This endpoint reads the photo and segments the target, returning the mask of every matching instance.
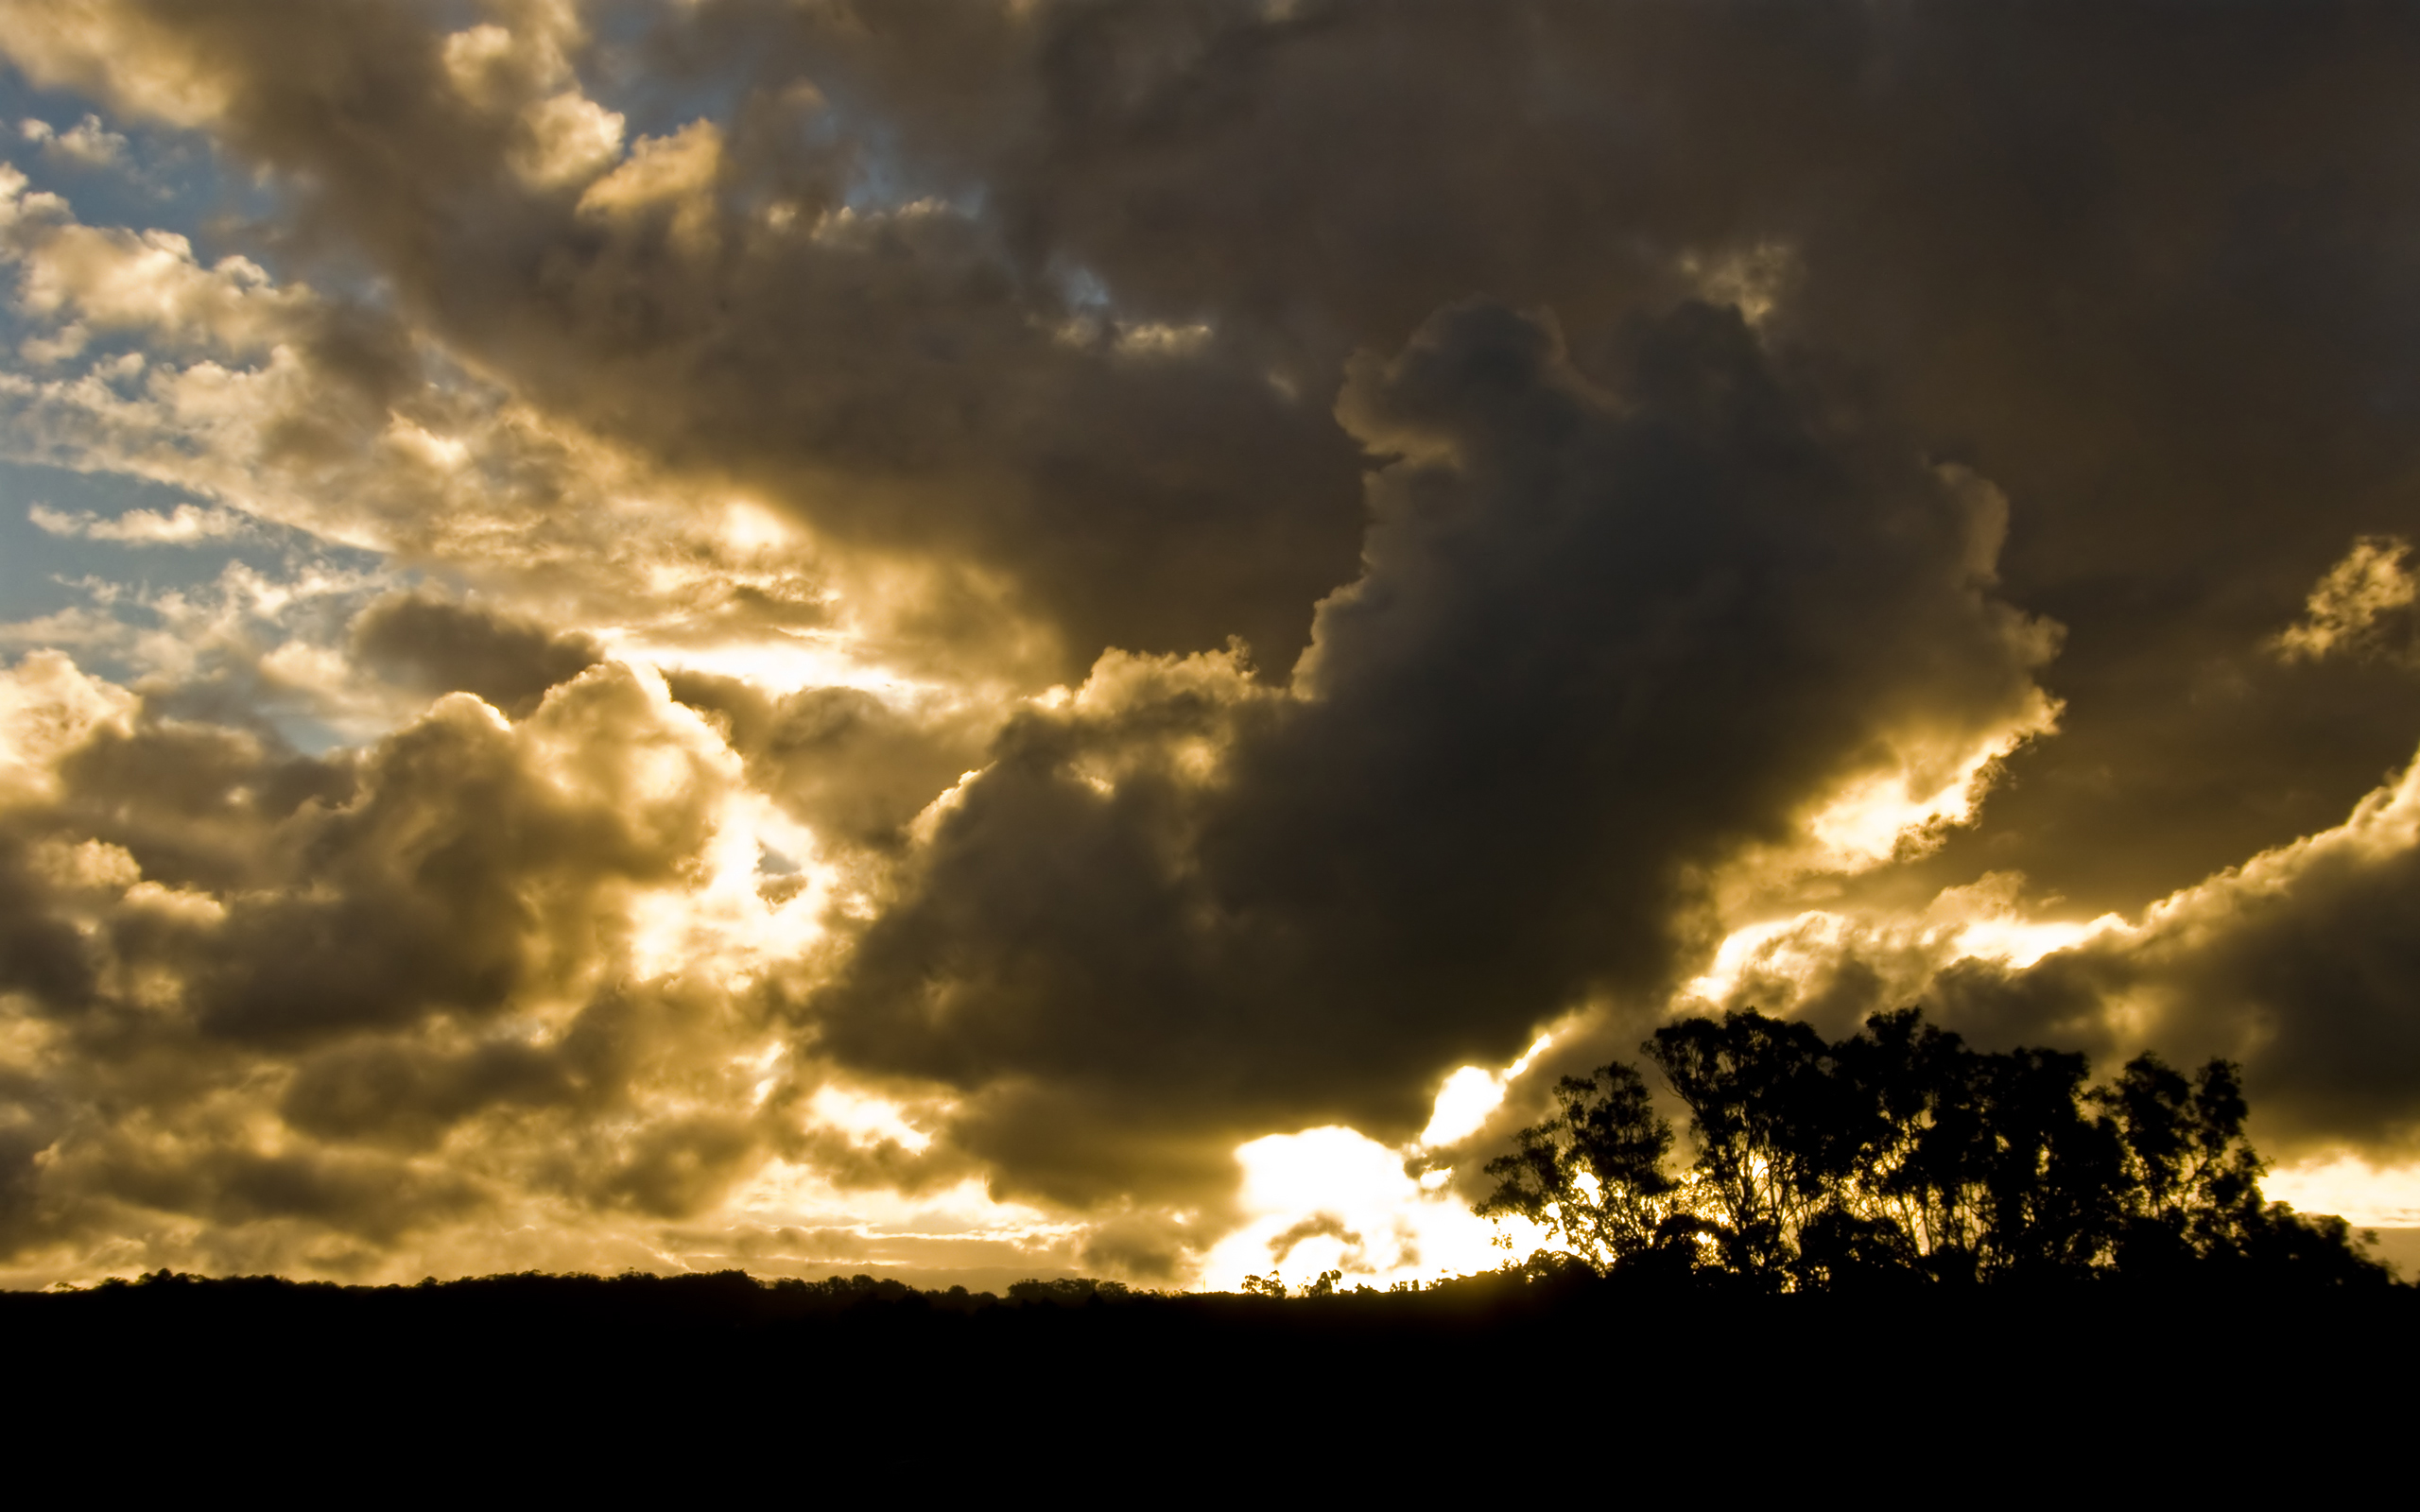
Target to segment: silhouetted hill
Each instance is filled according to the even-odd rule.
[[[2049,1287],[1778,1295],[1720,1273],[1667,1282],[1545,1261],[1424,1288],[1288,1297],[1147,1292],[1094,1280],[1021,1281],[1007,1294],[927,1291],[865,1277],[763,1282],[738,1271],[672,1277],[518,1274],[380,1288],[260,1277],[208,1279],[164,1273],[78,1292],[0,1294],[0,1324],[21,1370],[39,1362],[60,1379],[119,1372],[142,1361],[210,1362],[213,1369],[453,1370],[473,1358],[545,1374],[605,1361],[841,1360],[880,1376],[945,1357],[962,1364],[995,1355],[1034,1370],[1081,1356],[1151,1355],[1172,1370],[1236,1358],[1275,1364],[1351,1357],[1364,1370],[1394,1358],[1500,1366],[1651,1349],[1655,1370],[1685,1377],[1722,1350],[1820,1350],[1849,1374],[1867,1347],[1916,1336],[1965,1340],[1964,1350],[2046,1360],[2113,1329],[2148,1341],[2167,1334],[2231,1337],[2238,1353],[2279,1328],[2313,1350],[2341,1332],[2389,1354],[2420,1342],[2420,1289],[2410,1285],[2285,1288],[2186,1280],[2152,1286],[2117,1280]]]
[[[1834,1457],[2023,1485],[2212,1473],[2239,1457],[2265,1464],[2317,1443],[2387,1445],[2415,1402],[2405,1362],[2420,1343],[2420,1291],[2399,1285],[2285,1291],[2218,1284],[1780,1294],[1702,1275],[1677,1286],[1536,1263],[1421,1290],[1289,1297],[1150,1294],[1091,1281],[1020,1282],[1006,1295],[921,1291],[866,1278],[763,1283],[738,1272],[675,1277],[512,1275],[397,1288],[161,1275],[75,1293],[0,1295],[8,1419],[21,1447],[86,1442],[171,1480],[199,1469],[450,1496],[466,1487],[560,1496],[567,1486],[755,1487],[796,1494],[871,1474],[925,1491],[1038,1476],[1185,1489],[1482,1486],[1564,1452],[1619,1467],[1643,1486],[1710,1477],[1729,1487],[1835,1473]]]

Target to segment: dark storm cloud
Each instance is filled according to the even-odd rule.
[[[23,843],[9,843],[0,848],[0,988],[23,992],[43,1004],[78,1004],[89,998],[95,985],[94,966],[85,941],[70,921],[50,915],[44,906],[47,889],[30,873]]]
[[[1790,272],[1775,321],[1785,337],[1840,356],[1844,378],[1904,412],[1940,455],[1969,462],[2011,493],[2010,595],[2072,630],[2050,687],[2066,702],[2066,735],[2021,757],[2000,825],[1945,850],[1931,885],[2014,866],[2084,907],[2131,906],[2256,850],[2334,822],[2416,733],[2391,673],[2301,682],[2274,674],[2256,649],[2357,534],[2410,527],[2420,375],[2420,196],[2406,164],[2420,17],[2398,6],[2027,5],[2014,7],[1314,4],[1266,8],[1208,4],[1055,6],[998,39],[868,6],[801,46],[802,64],[889,99],[943,176],[985,182],[1020,252],[1081,264],[1144,309],[1192,309],[1321,380],[1354,347],[1389,347],[1438,304],[1478,290],[1558,312],[1578,349],[1704,271],[1772,248]]]
[[[773,697],[740,679],[682,670],[666,679],[674,697],[716,720],[733,747],[745,760],[750,782],[820,836],[845,845],[896,849],[908,825],[929,803],[981,761],[986,728],[979,718],[958,711],[922,719],[859,689],[818,686]]]
[[[420,692],[432,695],[458,691],[474,693],[513,718],[527,717],[551,687],[565,681],[602,659],[596,641],[581,634],[562,634],[511,615],[415,593],[396,593],[373,603],[352,626],[352,646],[356,657]]]
[[[670,880],[701,844],[717,782],[700,775],[664,798],[634,795],[626,759],[666,743],[627,671],[593,678],[520,737],[473,700],[449,700],[354,764],[331,765],[268,748],[248,732],[165,721],[97,730],[59,763],[63,793],[47,808],[16,816],[15,824],[117,849],[130,873],[199,899],[226,895],[203,910],[208,927],[176,928],[138,910],[111,928],[120,949],[165,952],[156,963],[182,974],[205,1033],[271,1039],[415,1018],[435,1010],[489,1011],[593,934],[615,886]],[[55,949],[36,900],[18,914],[27,980],[81,981]],[[78,993],[43,994],[62,1011],[81,1006]],[[568,736],[568,753],[546,748]]]
[[[2420,1021],[2410,988],[2420,962],[2405,921],[2420,902],[2420,796],[2410,767],[2363,799],[2342,824],[2255,857],[2151,905],[2135,920],[2105,919],[2075,943],[2019,964],[1991,954],[1990,928],[2014,916],[2019,879],[2006,873],[1944,896],[1924,917],[1863,921],[1812,913],[1763,944],[1710,1005],[1781,1011],[1838,1035],[1853,1031],[1869,1014],[1912,1004],[1982,1046],[2052,1045],[2086,1051],[2106,1068],[2149,1048],[2175,1059],[2231,1058],[2243,1066],[2268,1150],[2287,1158],[2348,1147],[2397,1160],[2420,1146]],[[1576,1058],[1623,1054],[1626,1044],[1599,1042]],[[1979,921],[1986,938],[1962,940],[1958,925]]]
[[[506,1035],[466,1041],[460,1036],[392,1035],[342,1038],[332,1024],[316,1037],[327,1047],[300,1057],[277,1110],[288,1127],[332,1147],[390,1157],[438,1151],[457,1130],[472,1125],[519,1186],[568,1197],[584,1206],[669,1218],[693,1214],[717,1198],[774,1145],[795,1143],[778,1120],[735,1106],[669,1109],[650,1106],[647,1092],[665,1080],[711,1084],[734,1026],[734,1009],[717,994],[680,982],[599,991],[556,1034],[540,1042]],[[896,1160],[886,1184],[912,1186],[915,1162]],[[831,1151],[836,1167],[856,1151]]]
[[[1290,696],[1265,698],[1214,662],[1095,673],[1102,714],[1022,716],[940,827],[917,893],[876,922],[821,1006],[827,1044],[848,1059],[949,1079],[977,1093],[960,1136],[1054,1196],[1148,1177],[1148,1139],[1088,1137],[1079,1158],[1055,1137],[1068,1124],[1199,1125],[1205,1141],[1337,1119],[1402,1137],[1425,1122],[1428,1076],[1459,1060],[1509,1060],[1546,1020],[1594,992],[1642,1007],[1689,956],[1708,874],[1742,846],[1789,842],[1799,809],[1912,734],[1972,746],[2029,718],[2051,635],[1991,595],[1994,511],[1879,434],[1809,409],[1768,364],[1737,314],[1697,305],[1634,334],[1604,389],[1572,368],[1549,321],[1478,303],[1440,314],[1393,362],[1359,365],[1340,411],[1374,450],[1403,458],[1373,476],[1364,576],[1322,603]]]
[[[2227,1056],[2246,1064],[2248,1089],[2281,1151],[2348,1145],[2406,1157],[2420,1142],[2420,1018],[2411,987],[2420,969],[2420,948],[2409,924],[2420,896],[2420,793],[2410,773],[2370,797],[2342,827],[2258,857],[2161,902],[2135,932],[2107,934],[2019,971],[1965,962],[1943,973],[1927,994],[1947,1022],[1990,1040],[2074,1042],[2117,1056],[2151,1044],[2183,1056]]]
[[[60,787],[55,811],[45,816],[60,835],[95,839],[128,850],[146,875],[171,887],[216,892],[271,885],[280,859],[263,834],[305,807],[339,806],[354,793],[354,766],[348,753],[319,761],[272,745],[254,730],[155,717],[97,729],[60,762]]]
[[[573,734],[579,747],[553,762],[533,751],[476,703],[456,699],[387,742],[363,769],[360,797],[338,812],[312,815],[301,833],[283,837],[299,850],[315,885],[236,902],[193,987],[202,1023],[213,1032],[274,1039],[344,1023],[390,1024],[442,1007],[479,1016],[577,962],[619,886],[671,882],[706,839],[716,782],[698,772],[666,798],[641,796],[621,765],[631,745],[663,745],[642,693],[616,668],[559,703],[542,731]]]

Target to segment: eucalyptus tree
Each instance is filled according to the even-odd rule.
[[[2261,1160],[2244,1135],[2248,1109],[2237,1067],[2213,1059],[2189,1077],[2147,1053],[2127,1063],[2110,1085],[2091,1087],[2085,1056],[2036,1047],[1982,1053],[1910,1009],[1872,1016],[1858,1035],[1828,1042],[1809,1025],[1746,1011],[1663,1025],[1640,1049],[1687,1116],[1688,1164],[1670,1169],[1676,1136],[1637,1070],[1617,1061],[1556,1085],[1554,1115],[1523,1130],[1484,1170],[1497,1183],[1476,1210],[1482,1217],[1529,1219],[1547,1240],[1604,1273],[1653,1263],[1668,1269],[1710,1265],[1778,1288],[2073,1280],[2184,1273],[2291,1276],[2333,1282],[2383,1280],[2383,1269],[2360,1256],[2342,1220],[2307,1218],[2260,1197]]]

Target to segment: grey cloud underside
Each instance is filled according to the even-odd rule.
[[[1985,1045],[2048,1043],[2090,1052],[2100,1063],[2117,1063],[2149,1042],[2176,1057],[2227,1057],[2247,1065],[2249,1093],[2262,1119],[2264,1150],[2289,1156],[2355,1147],[2387,1159],[2406,1159],[2420,1141],[2420,1020],[2410,987],[2420,961],[2409,925],[2420,895],[2411,851],[2364,865],[2332,864],[2299,876],[2290,890],[2242,900],[2145,938],[2111,937],[2057,953],[2026,969],[1977,958],[1950,963],[1863,945],[1842,951],[1809,983],[1759,982],[1733,995],[1735,1003],[1761,1003],[1824,1024],[1853,1026],[1867,1014],[1914,1000],[1937,1021]],[[2147,1003],[2147,1023],[2111,1015],[2113,1003]]]
[[[837,847],[894,851],[906,843],[908,825],[940,794],[980,763],[989,731],[985,720],[962,712],[918,718],[860,689],[819,686],[774,697],[737,679],[681,670],[667,679],[672,696],[713,719],[746,763],[751,783],[773,797],[790,816]]]
[[[1074,1167],[1021,1126],[1096,1103],[1102,1120],[1220,1135],[1340,1120],[1401,1139],[1424,1122],[1430,1076],[1460,1060],[1508,1061],[1543,1022],[1596,993],[1641,1012],[1703,940],[1705,875],[1742,845],[1787,842],[1793,816],[1913,718],[1978,739],[2024,714],[2048,637],[1989,593],[1973,544],[1994,523],[1888,434],[1809,415],[1804,398],[1772,373],[1737,314],[1696,305],[1636,332],[1605,389],[1571,367],[1550,324],[1481,303],[1439,315],[1392,363],[1358,366],[1340,411],[1374,448],[1409,455],[1374,476],[1362,577],[1324,601],[1287,697],[1254,697],[1243,684],[1148,687],[1114,711],[1020,716],[939,832],[914,893],[871,927],[839,981],[814,1005],[823,1045],[852,1062],[942,1078],[976,1093],[959,1137],[1053,1197],[1083,1199],[1098,1183],[1135,1179],[1131,1154]],[[1227,747],[1218,777],[1200,781],[1168,757],[1194,739]],[[1086,766],[1134,764],[1106,793]]]
[[[739,1003],[604,993],[543,1046],[495,1028],[609,945],[614,890],[687,876],[704,835],[697,805],[631,815],[602,777],[584,806],[532,777],[526,730],[622,741],[635,697],[584,638],[430,594],[381,600],[351,630],[351,653],[416,693],[473,692],[522,723],[509,730],[461,704],[358,754],[313,762],[240,731],[154,718],[72,757],[61,799],[0,855],[0,971],[89,1045],[90,1085],[18,1087],[22,1233],[40,1229],[26,1143],[102,1105],[199,1111],[204,1045],[274,1059],[285,1122],[328,1148],[324,1174],[92,1154],[90,1190],[232,1216],[287,1208],[379,1239],[479,1202],[483,1178],[393,1176],[394,1217],[358,1194],[482,1119],[525,1119],[574,1150],[537,1179],[583,1201],[680,1214],[775,1149],[912,1186],[984,1162],[999,1190],[1084,1203],[1221,1192],[1236,1138],[1336,1118],[1402,1137],[1448,1066],[1509,1060],[1546,1018],[1589,997],[1644,1015],[1710,943],[1709,875],[1912,729],[1970,737],[2010,724],[2039,685],[2065,704],[2059,733],[2015,752],[1979,823],[1923,857],[1840,882],[1839,907],[1907,905],[1996,868],[2073,913],[2127,910],[2339,820],[2420,738],[2407,658],[2281,660],[2268,644],[2356,537],[2420,533],[2420,181],[2410,170],[2420,13],[2402,6],[1930,6],[778,3],[601,9],[571,60],[593,94],[635,113],[648,89],[716,101],[717,146],[695,192],[582,209],[587,179],[530,186],[527,107],[558,83],[500,74],[478,98],[447,76],[441,32],[410,6],[109,6],[226,87],[213,131],[237,158],[282,173],[305,219],[277,255],[373,268],[395,308],[330,306],[302,340],[327,411],[270,439],[299,468],[360,448],[425,378],[419,340],[679,477],[755,497],[844,551],[942,566],[923,623],[970,662],[993,654],[994,591],[1053,642],[1030,688],[1099,665],[1086,699],[995,720],[826,687],[779,695],[694,671],[669,680],[735,752],[743,778],[872,879],[877,907],[829,981]],[[2392,1141],[2411,1122],[2407,880],[2385,862],[2171,947],[2105,943],[2020,971],[1847,953],[1799,1007],[1827,1022],[1917,994],[1975,1036],[2127,1049],[2106,1005],[2136,989],[2169,994],[2165,1049],[2247,1057],[2256,1096],[2299,1137]],[[614,1143],[593,1133],[659,1080],[710,1091],[714,1014],[961,1101],[941,1153],[917,1160],[783,1132],[803,1081],[746,1115],[682,1115]],[[229,898],[223,922],[134,908],[79,934],[26,848],[92,836],[127,848],[150,880]],[[112,971],[153,959],[192,984],[194,1019],[163,1040]],[[1161,1265],[1173,1241],[1139,1219],[1102,1248]],[[1990,529],[1964,474],[2009,498],[1996,580]],[[866,204],[869,183],[934,201],[912,215]],[[532,520],[584,507],[532,485]]]
[[[2149,995],[2169,1008],[2152,1034],[2184,1054],[2229,1055],[2249,1064],[2249,1087],[2277,1149],[2291,1151],[2351,1146],[2406,1158],[2420,1142],[2420,1019],[2411,988],[2420,958],[2409,923],[2420,904],[2420,868],[2409,850],[2365,865],[2332,863],[2300,876],[2290,894],[2243,900],[2209,931],[2064,952],[2023,972],[1966,962],[1945,972],[1927,994],[1941,1016],[1996,1040],[2056,1040],[2119,1055],[2144,1037],[2107,1022],[2101,1005],[2134,995]]]
[[[1940,454],[1971,462],[2013,495],[2008,593],[2072,631],[2050,686],[2066,702],[2066,734],[2021,758],[1996,830],[1945,850],[1937,878],[2013,865],[2084,907],[2124,906],[2333,820],[2412,744],[2404,681],[2382,670],[2292,680],[2254,651],[2356,532],[2410,526],[2420,324],[2408,270],[2418,206],[2405,163],[2414,19],[2390,7],[1795,8],[1535,5],[1517,9],[1305,6],[1269,26],[1224,7],[1072,8],[1033,45],[1040,85],[1032,133],[997,151],[936,103],[934,136],[995,190],[1027,245],[1083,262],[1150,308],[1205,303],[1319,369],[1352,345],[1388,346],[1438,303],[1474,290],[1556,310],[1581,351],[1634,308],[1670,299],[1676,256],[1787,244],[1800,271],[1783,304],[1789,337],[1840,356],[1844,383],[1879,388]]]
[[[527,717],[552,686],[564,682],[602,659],[601,649],[590,636],[554,633],[539,624],[421,594],[396,593],[373,603],[350,627],[354,656],[419,693],[437,695],[457,691],[475,694],[511,717]]]

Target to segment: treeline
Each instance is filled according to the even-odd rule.
[[[2039,1049],[1981,1053],[1910,1009],[1873,1016],[1858,1035],[1829,1042],[1808,1025],[1744,1012],[1678,1021],[1656,1031],[1640,1050],[1684,1109],[1694,1159],[1675,1168],[1675,1134],[1638,1070],[1619,1060],[1557,1085],[1555,1116],[1519,1132],[1513,1150],[1485,1166],[1496,1186],[1475,1210],[1483,1216],[1526,1218],[1598,1273],[1629,1280],[1719,1281],[1773,1291],[1854,1291],[2096,1280],[2373,1288],[2392,1281],[2340,1218],[2308,1216],[2261,1197],[2262,1160],[2243,1134],[2247,1108],[2237,1066],[2215,1058],[2188,1077],[2148,1053],[2127,1063],[2113,1082],[2092,1086],[2084,1055]]]

